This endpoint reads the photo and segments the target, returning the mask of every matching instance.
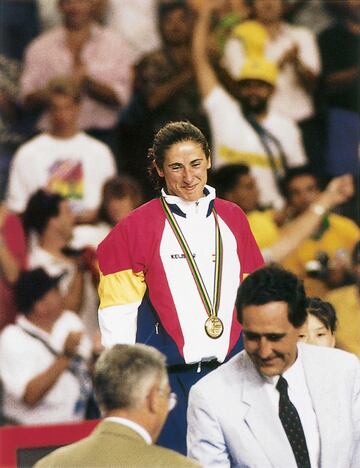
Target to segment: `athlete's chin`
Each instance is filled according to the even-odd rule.
[[[182,187],[181,192],[179,195],[183,200],[191,202],[194,202],[198,200],[203,196],[203,191],[198,188],[199,187],[193,187],[195,188],[189,187],[191,188],[183,188]]]

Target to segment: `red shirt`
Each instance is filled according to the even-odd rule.
[[[25,234],[19,217],[14,214],[7,214],[5,221],[0,230],[6,245],[14,257],[20,269],[26,268],[27,251]],[[9,323],[13,323],[17,313],[13,295],[12,285],[7,282],[3,277],[0,277],[0,330]]]

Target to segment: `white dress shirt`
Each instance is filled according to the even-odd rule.
[[[310,394],[307,385],[301,358],[301,351],[298,346],[298,355],[296,360],[292,366],[285,371],[282,375],[288,383],[288,394],[291,401],[296,408],[299,415],[304,432],[312,468],[318,468],[320,457],[320,437],[318,425]],[[265,378],[268,384],[266,388],[270,398],[271,403],[275,411],[278,413],[279,403],[279,393],[276,388],[279,376],[269,378]]]
[[[152,439],[149,433],[140,425],[128,419],[122,418],[120,417],[113,416],[105,418],[106,421],[110,421],[115,423],[124,425],[128,427],[138,433],[145,441],[148,445],[152,445]]]

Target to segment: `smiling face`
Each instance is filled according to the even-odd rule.
[[[262,375],[271,377],[272,376],[280,375],[293,364],[296,359],[297,353],[297,343],[299,332],[299,328],[295,328],[288,320],[288,304],[282,300],[261,305],[249,305],[244,307],[242,313],[242,322],[244,334],[244,343],[245,349],[257,369]]]
[[[159,176],[164,178],[167,191],[170,195],[175,195],[186,201],[196,201],[203,196],[204,187],[207,181],[207,171],[211,166],[210,158],[207,159],[205,154],[200,144],[192,141],[184,141],[172,145],[165,153],[164,162],[162,168],[155,166]]]

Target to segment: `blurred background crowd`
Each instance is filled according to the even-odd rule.
[[[360,287],[359,114],[360,0],[0,0],[0,375],[2,383],[1,423],[28,424],[76,420],[99,416],[91,394],[91,372],[93,361],[101,350],[97,320],[97,282],[96,246],[122,217],[156,195],[147,177],[147,151],[156,132],[168,121],[188,120],[201,129],[212,145],[212,167],[208,178],[218,195],[239,205],[248,216],[251,228],[267,262],[278,262],[304,280],[308,295],[320,298],[312,309],[321,309],[321,298],[337,319],[314,314],[319,336],[328,331],[331,344],[360,355]]]

